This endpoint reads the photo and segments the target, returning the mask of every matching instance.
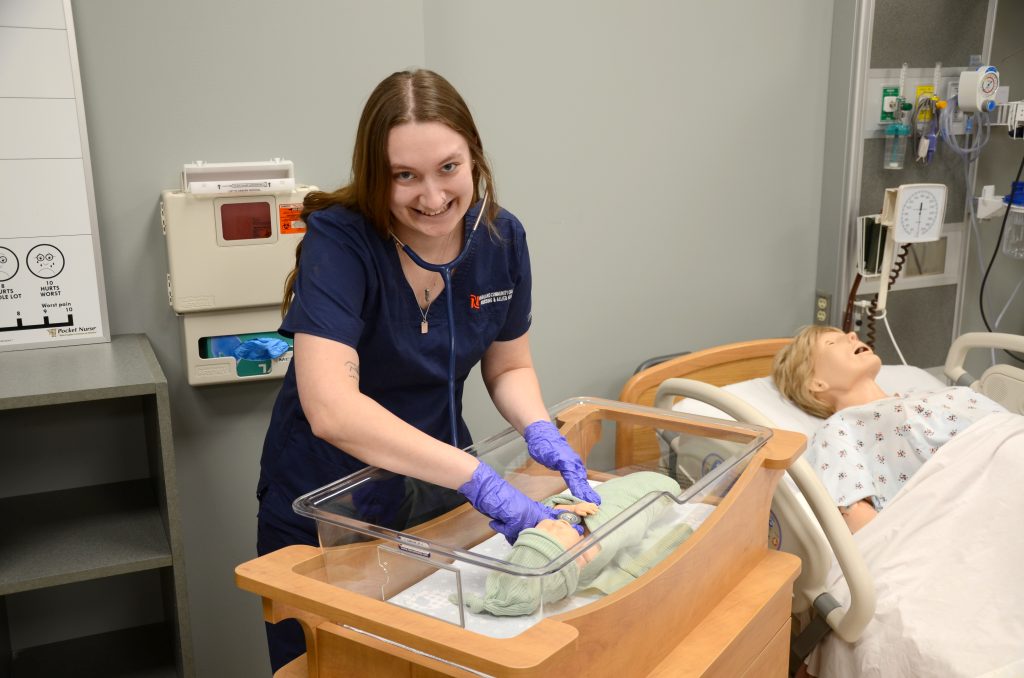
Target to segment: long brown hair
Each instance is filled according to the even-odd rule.
[[[473,202],[479,201],[482,189],[489,197],[483,218],[491,231],[498,212],[493,176],[484,154],[481,138],[468,107],[456,89],[440,75],[428,70],[395,72],[382,81],[372,92],[362,112],[357,131],[352,158],[352,171],[350,183],[332,192],[313,191],[304,198],[302,217],[304,221],[313,212],[339,204],[365,216],[382,238],[387,238],[394,224],[390,209],[391,191],[391,173],[387,146],[390,130],[397,125],[413,122],[441,122],[466,139],[470,154],[474,189]],[[302,246],[301,240],[296,249],[296,265],[286,279],[281,311],[285,315],[292,300]]]

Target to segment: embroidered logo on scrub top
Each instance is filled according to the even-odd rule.
[[[509,288],[508,290],[496,291],[480,295],[470,294],[470,305],[471,309],[478,310],[484,305],[497,302],[507,302],[511,300],[514,290]]]

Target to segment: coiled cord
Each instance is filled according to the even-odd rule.
[[[874,350],[874,344],[876,332],[875,325],[879,295],[876,293],[873,298],[870,305],[866,324],[865,339],[865,343]],[[895,283],[907,259],[909,244],[903,244],[895,256],[888,280],[890,290]]]
[[[849,293],[845,310],[841,329],[846,333],[851,331],[853,322],[852,321],[853,311],[856,299],[856,295],[863,276],[858,272],[855,277]]]

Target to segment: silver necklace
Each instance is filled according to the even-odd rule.
[[[438,280],[435,278],[434,284],[429,288],[423,289],[424,301],[425,307],[418,307],[421,315],[421,324],[420,328],[421,334],[427,334],[429,329],[429,325],[427,317],[430,307],[434,301],[431,297],[431,292],[437,285]],[[438,274],[438,279],[441,278]]]
[[[429,330],[429,323],[427,318],[429,310],[433,302],[437,298],[431,298],[431,293],[436,287],[441,278],[440,274],[435,274],[436,278],[430,287],[423,290],[424,306],[421,308],[417,302],[417,308],[421,316],[421,321],[420,330],[421,334],[427,334]],[[454,234],[455,228],[449,234],[441,253],[441,259],[444,260],[446,252]],[[396,246],[398,246],[400,252],[402,251],[396,238]]]

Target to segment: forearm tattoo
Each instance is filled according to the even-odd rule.
[[[359,366],[357,363],[350,361],[346,361],[346,365],[348,369],[348,376],[358,382],[359,380]]]

